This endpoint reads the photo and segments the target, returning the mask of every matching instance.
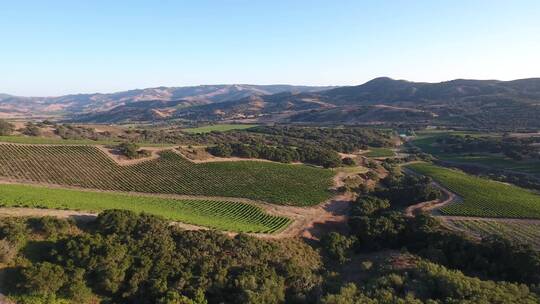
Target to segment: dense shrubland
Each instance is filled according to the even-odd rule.
[[[521,244],[516,244],[504,239],[496,238],[486,239],[479,243],[468,238],[463,235],[448,231],[434,218],[422,215],[410,218],[394,210],[392,202],[373,195],[366,195],[358,198],[352,209],[349,223],[356,242],[357,251],[369,251],[385,249],[404,249],[447,267],[460,270],[471,275],[478,275],[492,279],[532,284],[540,284],[540,254],[527,245]]]
[[[8,219],[0,222],[0,239],[16,242],[15,252],[3,270],[3,292],[22,303],[254,303],[503,303],[537,303],[539,299],[534,285],[481,280],[407,254],[403,255],[404,263],[399,263],[399,256],[370,261],[368,257],[356,271],[364,278],[354,283],[344,279],[334,265],[338,256],[350,256],[354,245],[359,246],[363,242],[336,233],[323,240],[324,252],[329,251],[336,255],[325,259],[316,251],[298,240],[268,241],[242,235],[232,238],[213,231],[183,231],[154,216],[140,215],[125,211],[105,211],[94,221],[78,228],[70,221],[47,218],[26,220],[22,219]],[[506,265],[497,266],[516,271],[527,265],[528,259],[517,265],[510,260]],[[507,249],[496,251],[506,257]],[[470,256],[463,255],[459,257],[466,261]]]
[[[287,163],[297,161],[327,167],[336,167],[343,164],[338,152],[349,153],[362,149],[366,149],[370,146],[375,147],[392,147],[395,143],[395,136],[392,132],[366,128],[324,128],[281,126],[261,126],[242,131],[228,132],[224,133],[216,132],[196,135],[200,141],[209,142],[217,145],[208,148],[208,152],[216,156],[225,157],[232,156],[248,158],[260,158]]]
[[[98,132],[93,128],[86,127],[80,126],[76,126],[68,124],[63,124],[59,125],[52,123],[49,124],[55,129],[55,134],[59,136],[63,139],[70,140],[81,140],[85,139],[97,141],[102,140],[108,140],[116,137],[111,133],[106,131],[102,132]]]
[[[484,281],[480,279],[466,276],[461,272],[448,269],[440,265],[420,260],[416,263],[408,267],[396,269],[388,266],[384,267],[377,273],[372,273],[373,278],[369,280],[360,288],[356,285],[351,283],[343,285],[339,291],[324,296],[320,303],[327,304],[342,304],[355,303],[370,304],[389,303],[412,304],[428,304],[443,303],[447,304],[460,303],[516,303],[531,304],[540,302],[540,297],[527,286],[523,284],[519,284],[503,282]]]
[[[478,136],[464,135],[449,135],[438,137],[436,141],[438,148],[442,153],[476,153],[480,152],[485,153],[501,153],[510,158],[516,160],[522,160],[526,158],[539,158],[538,148],[532,145],[535,143],[540,142],[540,138],[530,137],[521,138],[515,137]]]
[[[128,158],[129,159],[135,159],[143,157],[147,157],[151,155],[150,151],[145,150],[141,150],[139,145],[135,143],[131,142],[123,142],[115,147],[115,150],[120,154]]]
[[[16,240],[20,250],[19,257],[11,260],[7,272],[10,279],[5,282],[10,295],[20,299],[22,303],[42,303],[49,299],[68,299],[78,303],[91,303],[93,299],[100,298],[106,303],[277,303],[298,301],[302,302],[317,298],[320,293],[321,276],[319,272],[320,264],[317,253],[306,245],[296,241],[263,241],[242,235],[232,238],[213,231],[190,232],[181,230],[154,216],[140,215],[125,211],[106,211],[82,231],[67,234],[64,225],[69,229],[77,229],[72,223],[46,218],[36,222],[54,222],[51,228],[56,235],[40,241],[46,236],[42,230],[28,221],[12,220],[0,223],[0,239]],[[34,240],[28,241],[26,237],[33,234]]]
[[[390,200],[394,207],[403,206],[425,201],[430,201],[440,198],[441,194],[440,190],[432,185],[432,179],[424,176],[406,175],[401,174],[398,172],[390,171],[390,174],[381,180],[378,186],[373,194],[380,198]]]
[[[332,150],[310,147],[309,146],[296,148],[281,146],[274,147],[258,143],[252,144],[234,143],[232,144],[221,144],[207,148],[207,151],[214,156],[223,157],[228,157],[232,156],[244,158],[257,158],[270,160],[284,163],[299,162],[322,166],[326,168],[336,167],[342,165],[341,159],[338,153]]]
[[[4,136],[11,135],[15,128],[14,125],[5,120],[0,119],[0,136]]]

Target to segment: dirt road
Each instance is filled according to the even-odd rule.
[[[448,190],[438,183],[436,182],[432,182],[432,185],[436,187],[443,193],[443,197],[440,199],[424,202],[419,203],[414,205],[412,205],[406,208],[405,213],[406,216],[413,217],[419,214],[424,213],[432,213],[436,212],[436,210],[441,208],[451,203],[461,202],[463,199],[456,194]]]
[[[540,225],[540,219],[530,219],[508,218],[491,218],[485,217],[463,216],[455,216],[443,215],[437,212],[437,210],[449,204],[462,202],[463,200],[460,196],[450,191],[437,182],[433,182],[433,185],[443,192],[443,196],[441,199],[419,203],[408,207],[405,211],[405,216],[413,217],[421,213],[427,213],[441,220],[443,225],[450,229],[467,233],[471,235],[470,231],[466,231],[454,224],[453,221],[465,221],[463,220],[471,221],[475,220],[499,222],[502,223],[515,223],[527,225],[533,224]],[[417,174],[407,169],[405,171],[408,173]]]

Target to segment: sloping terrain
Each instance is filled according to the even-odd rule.
[[[540,197],[537,193],[512,185],[473,176],[454,169],[449,169],[426,163],[414,163],[407,166],[407,167],[421,174],[429,176],[454,193],[463,198],[463,202],[446,205],[439,210],[443,215],[458,216],[491,217],[506,218],[527,218],[540,219]]]
[[[205,105],[180,110],[174,115],[187,119],[210,120],[234,120],[249,119],[259,121],[296,122],[307,123],[311,122],[336,123],[395,123],[438,124],[484,128],[540,128],[540,83],[540,79],[526,79],[506,82],[493,80],[456,80],[438,83],[421,83],[385,78],[377,78],[362,85],[349,87],[342,87],[314,93],[280,94],[242,99],[219,104]]]
[[[202,86],[178,87],[162,87],[132,90],[107,94],[96,93],[92,94],[79,94],[54,97],[23,97],[0,94],[0,116],[27,117],[44,115],[92,113],[111,110],[119,106],[128,105],[128,109],[132,111],[127,116],[136,112],[139,116],[145,114],[137,113],[134,109],[151,109],[159,107],[168,107],[170,104],[156,105],[155,102],[161,102],[174,101],[176,106],[180,104],[184,106],[198,105],[239,99],[253,95],[266,95],[284,92],[311,92],[328,89],[332,87],[317,87],[282,85],[200,85]],[[152,101],[148,104],[144,103],[134,107],[134,103]],[[142,117],[134,117],[137,119]]]
[[[166,87],[129,91],[111,94],[91,94],[71,95],[53,98],[28,98],[0,95],[0,116],[20,116],[52,113],[63,114],[65,118],[80,122],[112,123],[137,121],[184,120],[210,121],[271,122],[344,124],[390,124],[403,123],[421,125],[440,125],[471,128],[508,130],[540,128],[540,78],[535,78],[509,81],[461,79],[437,83],[412,82],[381,77],[358,86],[332,88],[326,87],[309,87],[278,85],[265,86],[243,85],[224,85],[171,88]]]
[[[0,144],[0,178],[22,182],[61,185],[103,190],[134,192],[244,198],[288,205],[314,205],[331,198],[331,193],[328,189],[332,184],[333,171],[302,165],[284,164],[265,162],[247,161],[194,164],[173,151],[162,151],[159,158],[131,165],[119,165],[99,148],[91,146],[35,145]]]

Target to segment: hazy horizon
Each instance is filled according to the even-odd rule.
[[[357,85],[381,76],[423,82],[440,82],[459,78],[508,80],[537,77],[540,70],[540,22],[536,12],[540,11],[540,2],[524,0],[509,3],[504,1],[455,1],[447,3],[392,1],[365,3],[344,0],[338,4],[321,1],[274,1],[270,3],[256,3],[248,1],[199,1],[195,3],[164,2],[152,3],[127,1],[79,3],[67,1],[8,3],[3,5],[3,17],[0,21],[0,36],[5,43],[0,50],[1,93],[20,96],[54,96],[83,93],[108,93],[141,88],[227,83],[238,84],[281,84],[331,86]]]
[[[511,79],[483,79],[461,78],[457,78],[438,81],[415,81],[407,79],[400,79],[387,76],[378,76],[357,84],[341,85],[334,85],[330,84],[326,85],[318,85],[286,83],[269,83],[265,84],[249,83],[212,83],[204,84],[182,85],[177,85],[165,86],[161,85],[148,87],[130,88],[124,90],[106,91],[82,92],[74,92],[57,95],[21,95],[11,94],[8,92],[0,92],[0,94],[4,94],[17,97],[33,97],[37,98],[44,97],[57,97],[71,95],[111,94],[135,90],[156,89],[161,87],[166,88],[179,88],[186,87],[209,86],[231,86],[235,85],[256,86],[277,86],[281,85],[315,87],[331,87],[354,86],[361,85],[374,79],[381,78],[390,78],[394,80],[401,80],[420,83],[438,83],[459,80],[468,80],[491,81],[511,81],[525,79],[533,79],[540,78],[540,76],[534,77]]]

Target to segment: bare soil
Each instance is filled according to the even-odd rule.
[[[272,162],[277,163],[277,162],[265,159],[255,158],[226,157],[217,157],[205,152],[205,154],[198,152],[190,152],[183,149],[182,150],[176,149],[171,150],[180,155],[186,159],[194,163],[224,162],[248,161],[267,162]],[[300,162],[292,162],[291,164],[303,164]]]
[[[133,159],[130,159],[123,155],[117,153],[112,149],[102,145],[96,145],[95,147],[105,153],[105,154],[119,165],[123,166],[127,166],[141,163],[146,161],[158,159],[160,154],[158,153],[166,150],[170,150],[171,148],[146,147],[142,149],[150,152],[150,156]]]

